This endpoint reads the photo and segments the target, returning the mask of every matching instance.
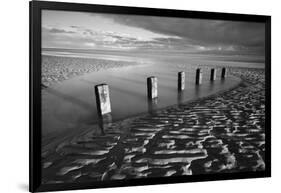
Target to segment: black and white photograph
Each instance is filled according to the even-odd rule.
[[[42,184],[76,183],[179,176],[210,174],[264,171],[267,166],[265,160],[265,23],[207,19],[169,17],[100,13],[48,10],[42,10],[41,94],[42,132]]]
[[[99,193],[226,193],[257,193],[276,192],[280,186],[281,170],[280,138],[281,133],[279,117],[281,106],[281,58],[279,53],[281,38],[281,14],[278,2],[273,0],[254,2],[247,0],[200,0],[192,1],[172,0],[31,0],[15,0],[2,2],[1,18],[1,105],[1,164],[0,193],[40,192]]]

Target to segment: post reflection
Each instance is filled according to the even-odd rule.
[[[152,98],[154,99],[149,99],[147,100],[148,106],[148,113],[151,114],[156,114],[158,99],[159,98]]]
[[[221,79],[220,83],[223,84],[224,84],[226,80],[225,79],[224,77],[223,79]]]
[[[214,89],[215,85],[215,81],[210,81],[209,86],[209,90],[208,88],[209,92],[212,92]]]
[[[104,134],[105,134],[107,130],[109,130],[112,124],[112,117],[111,113],[108,113],[104,115],[98,117],[98,124],[101,130],[101,133]]]
[[[178,91],[177,100],[178,107],[179,106],[182,104],[183,104],[184,100],[184,92],[182,91]]]
[[[196,97],[200,97],[200,94],[201,86],[197,85],[195,87],[195,95]]]

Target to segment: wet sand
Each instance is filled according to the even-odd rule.
[[[42,183],[87,182],[105,180],[117,180],[134,178],[159,177],[178,175],[194,175],[198,174],[235,172],[264,170],[265,136],[264,128],[265,120],[265,89],[264,70],[246,69],[231,69],[231,74],[238,76],[244,81],[237,86],[230,90],[205,98],[191,102],[180,104],[157,111],[153,111],[149,114],[113,123],[105,124],[101,130],[97,125],[90,128],[85,132],[60,144],[44,150],[42,156],[43,165],[42,166]]]
[[[84,74],[94,72],[111,68],[117,68],[136,64],[135,63],[126,61],[122,61],[122,63],[118,62],[118,61],[98,59],[92,58],[67,57],[58,56],[54,56],[42,55],[42,86],[43,88],[51,86],[55,84],[74,77],[83,75]]]

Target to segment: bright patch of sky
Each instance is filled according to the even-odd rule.
[[[42,13],[42,33],[43,41],[42,43],[43,47],[75,48],[118,48],[125,49],[136,48],[144,44],[157,46],[157,39],[167,39],[171,38],[180,39],[180,37],[157,33],[144,29],[132,26],[128,26],[123,24],[118,23],[109,17],[104,17],[103,14],[97,14],[77,12],[55,11],[44,10]]]

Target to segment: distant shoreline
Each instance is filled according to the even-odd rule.
[[[108,58],[106,58],[107,54],[100,58],[96,56],[91,57],[86,55],[79,57],[75,55],[54,55],[44,53],[46,54],[42,54],[42,77],[41,88],[43,89],[49,87],[51,87],[56,84],[68,79],[83,75],[87,73],[95,72],[112,68],[116,68],[133,65],[137,65],[141,62],[139,62],[137,54],[134,56],[130,56],[130,60],[126,55],[108,55]],[[263,61],[256,61],[230,60],[227,62],[256,62],[262,64],[265,62]],[[246,67],[244,68],[256,69],[254,68],[260,69],[264,69],[264,67],[260,67]],[[118,60],[114,57],[120,57]],[[236,67],[230,66],[231,69]],[[209,57],[207,54],[205,57]],[[209,55],[213,58],[214,56]],[[146,59],[142,61],[143,63]]]
[[[139,50],[135,49],[131,50],[119,50],[113,49],[115,50],[93,49],[79,49],[71,48],[67,49],[63,48],[43,48],[43,54],[46,53],[71,53],[75,55],[80,54],[80,55],[87,54],[103,54],[107,55],[124,56],[131,56],[133,55],[139,57],[143,57],[143,55],[161,55],[159,56],[168,55],[184,55],[188,57],[192,56],[193,55],[199,57],[215,57],[224,58],[221,60],[231,62],[237,61],[235,62],[252,62],[263,63],[265,62],[264,57],[265,56],[260,56],[257,58],[244,58],[249,55],[245,55],[241,53],[241,54],[236,56],[240,57],[233,60],[231,60],[227,57],[231,57],[234,53],[230,51],[222,53],[220,51],[216,52],[207,51],[195,52],[187,52],[183,50],[149,50],[151,49],[143,50]],[[250,54],[250,56],[255,57],[253,56],[258,57],[256,55],[252,55]]]

